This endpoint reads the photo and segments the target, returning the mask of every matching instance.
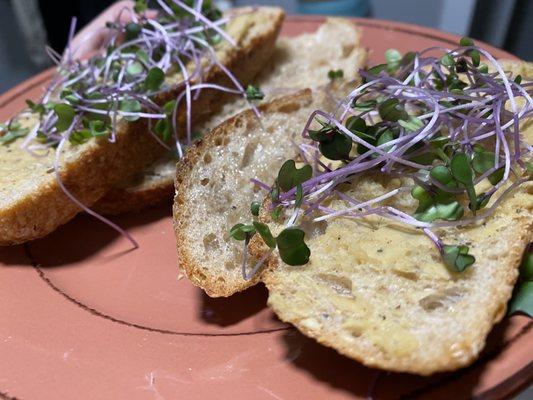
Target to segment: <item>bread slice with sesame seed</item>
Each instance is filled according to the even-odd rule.
[[[60,171],[53,170],[57,149],[51,148],[43,157],[34,157],[20,147],[22,139],[0,146],[0,235],[0,245],[16,244],[44,236],[71,219],[81,210],[62,190],[57,179],[58,175],[69,192],[86,205],[90,206],[121,181],[128,179],[156,160],[164,150],[150,134],[145,119],[130,123],[119,120],[115,144],[104,138],[94,139],[79,145],[67,143],[60,156]],[[238,14],[227,23],[226,32],[236,40],[236,47],[224,42],[216,49],[218,61],[230,70],[240,80],[246,82],[256,75],[261,65],[270,58],[284,17],[283,9],[272,7],[238,9]],[[193,107],[198,110],[194,115],[199,118],[212,109],[216,109],[225,97],[214,91],[204,91]],[[176,97],[183,89],[180,77],[175,74],[165,77],[170,89],[158,96],[156,101],[161,104]],[[228,77],[217,65],[206,70],[204,81],[224,85],[228,84]],[[27,127],[34,127],[36,116],[22,117],[20,123]],[[181,114],[177,117],[182,121],[185,115]]]

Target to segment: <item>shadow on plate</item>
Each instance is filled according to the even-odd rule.
[[[318,380],[330,386],[348,393],[358,398],[378,400],[399,399],[429,399],[436,400],[485,398],[485,393],[481,393],[476,390],[490,361],[496,358],[514,339],[505,339],[505,332],[509,327],[510,319],[506,318],[494,328],[487,339],[487,346],[477,361],[469,367],[450,373],[441,373],[426,377],[402,373],[391,373],[369,368],[338,353],[334,350],[324,346],[294,330],[287,331],[281,338],[286,349],[286,359],[296,367],[305,371]],[[501,393],[492,398],[505,398],[510,395],[504,385],[509,382],[495,382],[495,386],[489,390]]]
[[[241,292],[226,298],[212,298],[205,294],[203,290],[198,289],[198,294],[201,298],[201,306],[199,310],[201,319],[207,323],[221,327],[227,327],[238,323],[259,313],[267,307],[268,291],[264,285],[261,283]],[[270,314],[264,317],[270,319],[269,323],[275,323],[282,327],[286,325],[277,319],[274,314]]]
[[[41,266],[47,268],[59,267],[64,265],[71,264],[84,259],[103,249],[120,238],[120,234],[104,223],[86,214],[79,214],[74,219],[43,238],[30,242],[26,245],[30,254],[23,264],[32,265],[31,258],[32,249],[38,249],[41,253],[44,249],[47,254],[53,254],[58,256],[51,257],[46,264]],[[152,223],[166,218],[170,219],[172,215],[171,209],[160,206],[145,210],[139,213],[110,217],[110,219],[122,228],[128,231],[136,227]],[[124,249],[106,257],[110,260],[136,250],[125,240]],[[10,260],[11,256],[9,251],[5,252],[0,248],[0,263],[11,264]],[[15,246],[22,248],[24,246]]]

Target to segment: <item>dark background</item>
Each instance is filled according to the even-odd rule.
[[[264,0],[217,0],[223,6],[254,4],[267,4],[284,6],[289,13],[320,12],[337,13],[343,15],[364,16],[413,23],[473,37],[490,43],[506,50],[525,60],[533,60],[533,0],[331,0],[327,1],[291,0],[274,1]],[[78,19],[79,29],[110,4],[114,0],[71,0],[67,1],[47,0],[0,0],[0,94],[25,79],[51,65],[43,49],[46,43],[58,51],[62,51],[66,40],[71,18],[74,14]],[[44,37],[39,34],[37,18],[26,15],[26,21],[19,11],[29,5],[34,7],[42,17],[41,32],[47,32]]]

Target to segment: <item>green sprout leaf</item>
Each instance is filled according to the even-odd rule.
[[[174,100],[171,100],[164,104],[163,108],[163,112],[168,116],[169,116],[173,114],[176,103],[176,102],[175,98]]]
[[[310,250],[304,241],[305,234],[303,230],[295,227],[290,227],[283,230],[276,239],[277,245],[281,259],[287,264],[293,266],[305,265],[309,260]]]
[[[377,146],[379,146],[386,143],[391,141],[394,140],[394,135],[392,131],[388,129],[386,129],[380,136],[377,142]],[[384,151],[388,151],[393,147],[391,146],[387,146],[383,148]]]
[[[478,72],[484,74],[488,73],[489,69],[488,70],[488,65],[484,63],[481,63],[478,68]]]
[[[141,74],[144,70],[144,69],[143,65],[139,62],[138,61],[134,61],[127,66],[126,71],[129,75],[133,76]]]
[[[362,133],[366,132],[367,128],[366,122],[362,118],[353,116],[350,116],[346,121],[345,125],[348,130],[354,133],[358,132],[362,132]]]
[[[135,0],[134,11],[139,14],[147,10],[147,0]]]
[[[476,211],[482,209],[486,207],[492,196],[485,193],[480,193],[482,194],[478,195],[476,205]],[[474,208],[474,204],[473,206],[470,202],[469,207],[472,211]]]
[[[152,67],[149,71],[144,82],[144,89],[148,92],[154,92],[159,90],[164,81],[165,77],[164,71],[157,67]]]
[[[34,112],[40,114],[38,115],[43,115],[45,112],[46,111],[44,105],[41,103],[35,103],[32,101],[28,99],[27,98],[26,103],[30,109]]]
[[[239,223],[235,225],[230,229],[230,236],[235,239],[239,241],[243,241],[247,239],[252,236],[256,232],[256,228],[252,225],[247,225],[240,223]]]
[[[521,283],[517,291],[513,297],[509,306],[509,314],[520,313],[527,314],[529,317],[533,317],[533,281],[526,281]]]
[[[420,130],[424,125],[424,123],[419,119],[413,116],[409,116],[409,119],[406,121],[402,120],[398,120],[399,125],[401,126],[408,131],[413,132]]]
[[[253,225],[267,246],[273,249],[274,248],[276,247],[276,241],[271,232],[269,228],[266,224],[259,222],[255,221],[254,220]]]
[[[467,37],[462,37],[459,42],[460,46],[465,47],[472,46],[474,45],[474,41],[471,38]]]
[[[249,100],[260,100],[264,99],[265,95],[259,88],[249,84],[246,90],[246,98]]]
[[[529,177],[533,178],[533,163],[525,161],[526,166],[526,170]]]
[[[494,167],[495,154],[494,153],[481,150],[482,151],[476,151],[472,160],[472,167],[477,174],[482,174]]]
[[[273,186],[270,194],[272,202],[279,202],[280,187],[277,178]]]
[[[379,76],[382,71],[386,71],[388,66],[387,64],[379,64],[377,65],[372,67],[367,70],[367,73],[374,76]],[[366,83],[367,79],[365,78],[363,78],[362,83]]]
[[[441,204],[439,203],[430,205],[429,207],[422,212],[418,212],[414,214],[415,218],[423,222],[432,222],[438,219],[446,220],[451,221],[460,219],[464,214],[464,210],[462,206],[456,201],[446,204]]]
[[[521,279],[529,281],[533,280],[533,251],[528,251],[524,256],[522,263],[520,267],[520,275]]]
[[[394,72],[399,66],[402,60],[402,56],[400,52],[398,50],[394,49],[388,49],[385,53],[385,58],[387,62],[387,70],[390,72]]]
[[[475,50],[469,50],[467,53],[470,57],[474,66],[478,67],[480,64],[480,55],[479,51]],[[474,41],[470,38],[466,37],[462,37],[459,43],[461,47],[468,47],[473,46],[475,45]]]
[[[58,118],[58,120],[55,125],[55,126],[59,132],[66,131],[71,125],[76,113],[73,107],[67,104],[63,103],[55,104],[54,110]]]
[[[141,104],[138,100],[132,99],[128,99],[126,100],[122,100],[119,105],[119,109],[124,112],[127,112],[136,113],[140,112],[142,108]],[[139,119],[139,116],[125,116],[124,119],[128,121],[135,121]]]
[[[441,59],[441,64],[449,68],[450,68],[454,67],[455,63],[454,59],[453,58],[450,54],[445,54]]]
[[[171,123],[167,120],[169,119],[166,118],[158,120],[154,127],[154,132],[162,138],[162,140],[166,142],[166,141],[170,140],[171,136]]]
[[[278,206],[272,210],[271,215],[271,216],[274,221],[278,221],[282,211],[283,211],[283,206],[280,205]]]
[[[284,191],[288,191],[296,186],[301,184],[311,178],[312,174],[312,167],[309,165],[304,165],[301,169],[296,168],[295,161],[293,160],[287,160],[282,166],[279,171],[277,181],[280,187]]]
[[[253,201],[250,206],[250,211],[252,215],[257,216],[259,215],[261,205],[259,202],[255,201]]]
[[[472,62],[476,67],[480,65],[480,55],[479,51],[475,50],[472,50],[468,52],[472,60]]]
[[[354,100],[351,105],[352,108],[357,110],[360,111],[367,111],[372,110],[376,107],[377,103],[377,101],[376,100],[372,100],[360,101]]]
[[[446,266],[450,269],[457,272],[462,272],[468,267],[472,265],[475,261],[475,257],[468,254],[469,249],[468,246],[460,245],[461,246],[449,245],[444,245],[442,254],[443,260]]]
[[[331,140],[325,141],[321,141],[319,145],[319,149],[322,155],[331,160],[344,160],[349,159],[349,155],[352,147],[353,142],[350,138],[339,132],[336,132]]]
[[[522,261],[522,264],[520,264],[520,278],[527,281],[532,281],[533,279],[533,248],[531,248],[531,251],[526,251],[526,252]]]
[[[427,191],[422,187],[418,185],[415,185],[411,191],[411,193],[412,197],[419,201],[419,206],[416,212],[417,213],[421,213],[424,211],[433,204],[434,201]]]
[[[399,120],[408,120],[409,116],[405,110],[399,105],[399,100],[391,98],[391,99],[386,100],[380,104],[378,108],[379,114],[382,119],[386,121],[390,121],[395,122]]]
[[[142,29],[142,27],[138,24],[133,22],[129,22],[125,27],[125,41],[130,41],[136,39],[139,35]]]
[[[344,74],[343,70],[342,69],[339,69],[335,70],[330,70],[328,73],[328,77],[331,81],[332,80],[343,78]]]
[[[5,145],[10,143],[14,141],[19,138],[26,136],[29,132],[29,128],[22,128],[20,124],[16,122],[14,122],[8,127],[2,124],[2,127],[0,127],[0,131],[4,133],[0,137],[0,143]]]
[[[477,197],[474,186],[473,179],[473,173],[468,155],[457,152],[451,160],[450,165],[451,172],[455,179],[459,182],[466,188],[469,199],[472,206],[472,211],[477,210]]]
[[[303,200],[303,189],[301,184],[298,184],[296,187],[295,206],[296,207],[300,207]]]
[[[445,166],[443,165],[439,165],[434,167],[430,170],[430,177],[443,184],[443,185],[447,185],[448,184],[454,180],[454,178],[450,170]]]

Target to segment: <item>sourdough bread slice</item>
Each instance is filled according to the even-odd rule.
[[[308,33],[289,38],[280,38],[276,44],[273,54],[268,60],[261,64],[262,70],[254,80],[254,84],[262,89],[266,95],[266,101],[270,101],[279,96],[309,87],[316,87],[328,82],[328,71],[342,69],[346,80],[356,79],[358,69],[366,63],[366,51],[358,47],[360,39],[360,33],[353,23],[348,20],[339,18],[330,18],[313,33]],[[95,209],[104,214],[116,214],[140,210],[151,205],[166,201],[170,203],[174,189],[173,183],[176,159],[166,154],[129,181],[123,181],[95,204]],[[249,107],[249,103],[241,97],[234,97],[215,112],[194,127],[195,132],[200,133],[207,132],[228,118]]]
[[[336,104],[325,90],[305,90],[294,94],[283,97],[259,107],[263,117],[259,120],[251,110],[245,111],[219,125],[189,150],[186,156],[178,162],[176,176],[176,193],[173,210],[179,263],[190,280],[213,297],[227,296],[255,284],[257,280],[245,281],[241,275],[242,245],[229,237],[229,230],[234,224],[250,219],[250,203],[254,200],[261,200],[264,194],[249,182],[252,177],[267,182],[272,181],[283,161],[295,153],[294,143],[301,140],[301,130],[311,112],[318,108],[331,110]]]
[[[368,366],[423,375],[458,369],[472,363],[478,356],[492,327],[503,318],[517,278],[521,257],[527,244],[533,241],[533,183],[528,181],[499,205],[494,215],[474,226],[436,231],[445,243],[466,244],[476,259],[475,264],[462,273],[453,273],[442,263],[440,254],[431,241],[419,231],[401,226],[379,217],[354,220],[340,218],[305,226],[306,242],[311,251],[309,264],[299,267],[286,266],[274,253],[261,277],[269,291],[268,303],[282,320],[293,324],[304,334]],[[407,178],[387,180],[379,176],[369,175],[339,190],[364,201],[406,184]],[[418,206],[408,193],[392,199],[389,204],[410,213]],[[533,118],[524,122],[521,129],[527,143],[533,143]],[[255,240],[251,249],[257,257],[269,250],[260,240]],[[342,201],[334,201],[328,206],[338,210],[347,206]],[[282,229],[282,224],[271,225],[274,235]],[[514,71],[527,71],[527,66],[516,65]]]
[[[20,243],[46,235],[72,218],[81,210],[71,201],[59,186],[53,164],[56,150],[52,149],[42,157],[35,157],[20,148],[21,139],[0,147],[0,246]],[[92,140],[80,145],[67,144],[61,156],[60,176],[68,191],[83,203],[90,206],[119,182],[130,177],[157,159],[164,150],[150,135],[145,121],[140,120],[133,123],[119,121],[116,143],[111,143],[105,139]],[[227,31],[237,42],[236,46],[223,43],[217,51],[218,59],[240,80],[247,81],[257,74],[260,65],[270,57],[284,16],[282,9],[265,7],[254,9],[242,9],[237,17],[227,24]],[[216,108],[221,99],[220,93],[205,90],[195,104],[197,118]],[[161,104],[175,97],[182,89],[179,76],[174,75],[166,78],[166,82],[171,84],[171,89],[160,95],[157,100]],[[228,84],[226,75],[218,66],[207,69],[203,80],[220,84]],[[31,128],[36,122],[29,117],[20,122]],[[184,114],[177,116],[183,121]]]

